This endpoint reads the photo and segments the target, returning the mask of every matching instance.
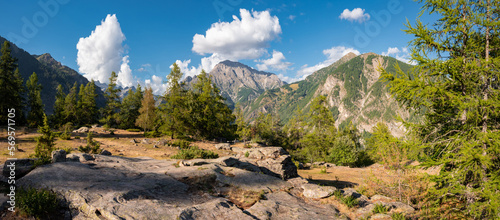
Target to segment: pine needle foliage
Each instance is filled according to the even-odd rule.
[[[413,25],[408,21],[406,33],[415,37],[410,43],[411,59],[418,64],[412,71],[405,72],[396,66],[397,72],[386,72],[382,74],[389,82],[390,90],[396,99],[409,109],[415,109],[424,113],[424,120],[420,123],[404,122],[413,135],[419,136],[419,141],[413,143],[413,147],[421,147],[425,155],[426,166],[443,165],[440,174],[431,179],[434,183],[429,193],[428,204],[425,211],[429,218],[445,218],[496,219],[500,218],[500,91],[499,87],[500,71],[500,16],[500,2],[491,0],[480,1],[458,0],[427,0],[419,2],[423,3],[422,12],[436,15],[440,18],[432,25],[425,25],[419,20]]]

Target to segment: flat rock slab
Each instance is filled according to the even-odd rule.
[[[333,194],[336,189],[335,187],[331,186],[320,186],[315,184],[311,184],[310,183],[302,185],[303,190],[304,189],[303,193],[304,197],[308,198],[317,199],[325,198],[330,196],[333,195]]]

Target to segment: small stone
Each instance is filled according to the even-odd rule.
[[[112,154],[112,153],[106,150],[102,150],[104,151],[101,151],[100,155],[111,156]]]
[[[215,147],[217,150],[229,150],[233,149],[231,148],[229,143],[218,143],[220,144],[216,144]]]
[[[140,142],[143,144],[150,144],[149,140],[148,139],[144,139]]]

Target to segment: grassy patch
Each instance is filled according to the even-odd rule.
[[[383,204],[375,204],[375,206],[373,210],[373,214],[379,214],[377,213],[383,214],[387,213],[388,210],[387,209]]]
[[[171,158],[174,159],[193,159],[197,158],[210,159],[218,158],[218,154],[208,150],[201,149],[196,146],[190,146],[189,148],[185,149],[181,149],[177,154],[172,156]]]
[[[18,188],[17,190],[16,199],[17,207],[19,210],[19,212],[25,215],[32,216],[38,219],[43,219],[47,218],[47,216],[52,214],[57,211],[59,202],[56,194],[50,191],[45,189],[27,188]]]

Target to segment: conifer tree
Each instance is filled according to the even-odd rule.
[[[36,73],[33,73],[30,77],[26,84],[28,91],[28,101],[29,111],[27,121],[28,119],[28,125],[31,127],[37,127],[42,125],[43,121],[44,113],[42,101],[41,96],[41,91],[42,87],[38,82],[38,78]]]
[[[24,92],[23,81],[19,73],[19,69],[17,68],[16,59],[11,56],[10,42],[5,41],[0,51],[1,55],[0,60],[0,110],[0,122],[3,126],[7,124],[7,115],[8,109],[15,108],[15,120],[17,125],[24,123],[25,119],[23,114],[24,110],[24,100],[22,95]]]
[[[86,95],[85,86],[84,84],[81,84],[78,91],[77,104],[76,124],[83,125],[87,124],[88,114],[88,112],[86,104],[84,100]]]
[[[54,105],[54,112],[51,117],[51,122],[58,127],[62,125],[64,121],[64,117],[65,101],[66,94],[64,93],[62,85],[61,86],[60,83],[56,89],[56,95]]]
[[[96,86],[94,80],[91,80],[85,87],[85,91],[83,99],[83,102],[86,110],[86,114],[87,118],[85,122],[88,124],[92,124],[97,122],[98,114],[98,109],[96,101],[97,96],[98,96],[96,92]]]
[[[116,128],[118,124],[119,114],[118,114],[120,107],[120,102],[119,93],[122,89],[117,88],[116,79],[117,81],[117,74],[113,71],[110,78],[109,77],[110,82],[108,85],[107,89],[105,91],[106,105],[104,109],[103,110],[103,117],[100,121],[105,124],[106,127]]]
[[[193,86],[193,90],[189,97],[188,103],[189,103],[190,120],[187,122],[190,133],[198,137],[209,139],[219,137],[226,137],[230,136],[233,129],[231,123],[233,123],[235,118],[230,108],[224,103],[224,99],[220,94],[220,90],[214,85],[206,72],[203,70],[197,77],[198,81]]]
[[[139,110],[141,107],[141,103],[143,100],[143,94],[141,86],[138,83],[136,91],[134,92],[130,90],[126,97],[123,99],[119,115],[120,119],[120,126],[118,127],[125,129],[132,128],[136,125],[136,121],[139,116],[140,115]]]
[[[186,117],[192,113],[187,110],[186,103],[186,96],[187,90],[181,85],[180,81],[183,75],[180,69],[175,62],[170,73],[167,77],[169,87],[164,96],[165,101],[160,107],[162,127],[171,134],[171,138],[174,138],[174,136],[184,133],[186,129]]]
[[[35,149],[35,157],[40,158],[45,161],[51,158],[51,153],[54,149],[55,143],[55,136],[53,132],[51,130],[48,124],[48,121],[46,116],[44,113],[43,118],[43,126],[39,126],[38,132],[42,135],[35,138],[37,143]]]
[[[443,165],[439,175],[434,177],[426,211],[428,218],[491,219],[500,218],[500,159],[500,92],[499,88],[500,70],[499,42],[500,30],[500,2],[491,0],[479,1],[425,0],[422,13],[427,12],[437,15],[439,19],[432,26],[424,25],[419,19],[414,26],[408,22],[406,32],[416,37],[410,43],[413,61],[418,64],[411,72],[383,73],[384,77],[389,80],[390,90],[398,101],[408,108],[422,110],[425,116],[422,123],[404,122],[412,134],[420,138],[420,143],[413,144],[413,147],[421,147],[426,155],[427,165]]]
[[[155,125],[156,117],[156,111],[155,102],[153,94],[152,89],[151,87],[148,87],[145,91],[139,111],[140,114],[137,119],[135,125],[140,127],[144,129],[145,132],[149,130],[153,130]]]
[[[77,121],[78,107],[78,96],[77,98],[78,90],[78,86],[77,82],[75,82],[70,90],[70,91],[65,98],[64,107],[64,121],[67,122],[71,122],[75,125]]]
[[[236,134],[241,140],[246,141],[251,137],[251,132],[249,124],[245,121],[241,108],[239,105],[240,104],[237,104],[235,110],[236,125],[237,127]]]

